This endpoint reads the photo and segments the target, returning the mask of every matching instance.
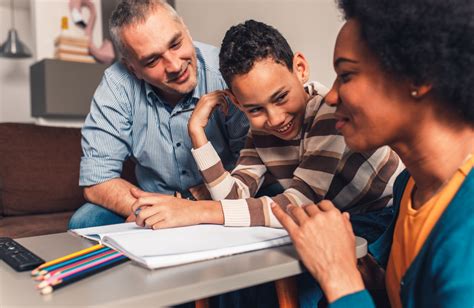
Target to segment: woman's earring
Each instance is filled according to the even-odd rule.
[[[417,90],[413,90],[412,92],[411,90],[411,96],[413,97],[417,97],[418,95],[418,91]]]

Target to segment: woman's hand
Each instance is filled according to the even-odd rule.
[[[207,138],[205,134],[205,128],[207,125],[209,119],[216,108],[220,107],[223,112],[227,115],[229,107],[226,98],[227,97],[232,100],[236,100],[235,99],[229,90],[219,90],[207,94],[201,97],[196,106],[188,123],[188,131],[192,141],[194,149],[196,149],[204,145],[208,142]]]
[[[279,205],[272,204],[272,211],[282,225],[288,232],[300,257],[308,270],[318,282],[330,303],[343,296],[364,289],[363,281],[356,265],[355,244],[355,237],[353,233],[348,213],[342,213],[329,201],[324,200],[316,205],[312,204],[302,208],[292,205],[288,207],[289,216]]]

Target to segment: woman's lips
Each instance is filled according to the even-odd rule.
[[[344,116],[345,115],[337,114],[336,112],[335,116],[336,120],[335,128],[338,130],[342,129],[349,121],[349,118]]]
[[[336,123],[335,127],[337,130],[341,130],[342,128],[348,121],[344,119],[340,119],[336,121]]]

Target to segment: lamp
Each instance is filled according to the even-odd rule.
[[[13,0],[10,1],[11,7],[11,29],[9,30],[7,39],[0,47],[0,57],[15,58],[26,58],[31,57],[31,52],[27,46],[19,39],[16,29],[14,27],[14,11]]]

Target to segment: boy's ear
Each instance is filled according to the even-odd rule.
[[[293,71],[296,75],[302,84],[304,84],[309,81],[309,76],[310,70],[309,65],[305,57],[302,53],[298,52],[296,52],[293,57]]]
[[[227,90],[226,89],[227,95],[230,100],[240,111],[244,112],[244,108],[242,107],[240,103],[235,96],[232,90],[232,87],[228,87],[230,88]]]

